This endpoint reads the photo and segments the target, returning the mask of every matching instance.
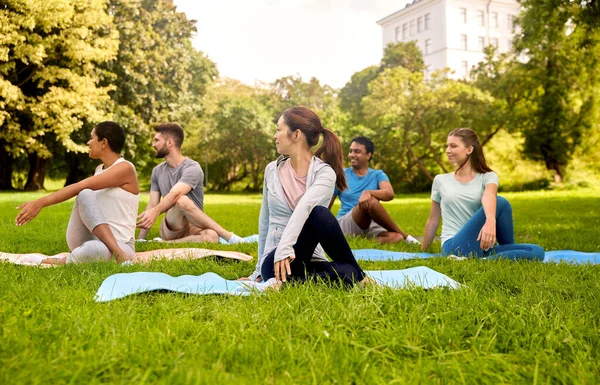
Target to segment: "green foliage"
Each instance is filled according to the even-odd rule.
[[[0,188],[10,188],[13,170],[25,157],[29,164],[28,187],[34,189],[41,188],[51,157],[56,162],[50,173],[54,176],[67,176],[67,184],[79,180],[91,173],[91,165],[86,156],[74,154],[87,152],[86,143],[94,123],[112,118],[123,125],[128,135],[124,155],[135,162],[141,170],[151,168],[150,125],[160,121],[173,120],[187,122],[202,114],[202,96],[217,74],[215,65],[203,54],[193,49],[191,42],[196,27],[170,1],[158,0],[83,0],[79,1],[53,0],[45,2],[25,0],[21,1],[3,1],[0,7],[0,156]]]
[[[444,73],[435,73],[430,81],[424,81],[423,74],[399,67],[385,70],[369,86],[370,94],[363,99],[363,110],[366,117],[370,121],[374,136],[377,140],[377,160],[382,164],[393,183],[400,181],[410,184],[406,188],[423,189],[429,185],[437,173],[449,171],[449,165],[442,155],[448,133],[455,127],[471,127],[485,136],[490,127],[479,112],[490,108],[494,99],[488,94],[465,83],[448,79]]]
[[[525,140],[522,152],[524,156],[537,161],[543,161],[547,169],[554,171],[554,181],[561,182],[576,150],[581,144],[586,132],[599,128],[597,121],[600,104],[597,94],[600,87],[600,30],[588,17],[591,5],[586,1],[552,0],[527,0],[520,3],[523,9],[518,22],[519,26],[515,39],[515,52],[495,57],[493,50],[488,50],[486,59],[473,73],[476,85],[492,93],[497,100],[496,110],[487,112],[499,128],[523,132]]]
[[[7,155],[3,161],[11,162],[16,158],[28,155],[33,162],[52,157],[53,152],[58,149],[74,152],[84,152],[86,147],[72,139],[71,135],[86,125],[106,118],[109,107],[109,91],[114,88],[110,85],[101,85],[97,70],[98,65],[116,58],[118,44],[117,32],[112,25],[112,18],[106,11],[106,3],[102,0],[77,1],[55,0],[44,1],[32,0],[14,1],[8,0],[1,3],[0,15],[0,146]],[[8,183],[3,172],[3,187]]]
[[[385,47],[383,56],[381,62],[381,70],[392,68],[401,67],[413,72],[422,72],[426,69],[421,52],[417,45],[416,41],[406,42],[390,43]]]
[[[204,101],[205,113],[201,119],[193,121],[190,125],[192,134],[184,144],[183,152],[198,161],[203,165],[209,188],[217,190],[229,190],[235,185],[247,190],[258,190],[262,188],[262,177],[264,168],[275,156],[272,137],[274,133],[273,112],[260,102],[268,96],[263,92],[229,79],[223,79],[208,89],[207,99]]]
[[[461,290],[383,289],[349,290],[321,285],[289,286],[280,292],[245,297],[223,296],[196,296],[165,292],[144,293],[108,303],[96,303],[93,296],[103,280],[112,274],[145,271],[163,272],[174,276],[214,272],[232,280],[253,271],[253,262],[235,262],[210,258],[196,261],[158,262],[135,266],[119,266],[111,262],[43,269],[0,263],[0,337],[0,383],[246,383],[595,383],[600,374],[597,363],[600,340],[598,333],[598,295],[600,280],[599,266],[475,260],[458,262],[440,258],[401,261],[359,262],[368,270],[401,269],[422,265],[435,269],[464,284]],[[594,190],[507,194],[514,207],[517,241],[541,244],[548,249],[572,249],[599,252],[600,199]],[[64,232],[73,202],[50,207],[26,227],[14,228],[14,207],[22,201],[38,198],[40,194],[0,194],[0,251],[65,251]],[[260,195],[206,195],[206,210],[220,223],[244,236],[256,231]],[[402,197],[384,205],[410,234],[422,232],[431,201],[426,195]],[[210,245],[215,248],[234,249],[256,256],[257,244],[232,246]],[[370,240],[351,238],[352,248],[381,248]],[[389,250],[416,251],[414,245],[386,245]],[[166,244],[150,243],[141,245],[140,250],[162,248]]]

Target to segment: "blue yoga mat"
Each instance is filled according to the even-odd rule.
[[[359,249],[353,250],[356,260],[385,261],[390,260],[394,261],[412,259],[421,259],[437,257],[447,257],[442,254],[417,253],[403,252],[397,252],[385,250],[373,249]],[[543,263],[551,263],[565,262],[573,264],[600,264],[600,253],[591,253],[569,250],[559,250],[555,251],[546,251]]]
[[[274,279],[264,283],[258,283],[246,281],[235,281],[227,280],[214,273],[206,273],[199,276],[185,275],[177,277],[173,277],[163,273],[149,272],[136,272],[116,274],[105,279],[96,293],[96,302],[105,302],[121,298],[138,293],[161,290],[200,295],[213,294],[247,295],[264,291],[273,283]],[[367,271],[366,273],[377,282],[382,285],[394,288],[421,287],[429,289],[437,287],[458,288],[460,284],[443,274],[424,266],[420,266],[402,270],[376,271]]]

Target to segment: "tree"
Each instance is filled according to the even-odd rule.
[[[206,95],[204,115],[193,123],[193,134],[184,144],[184,152],[203,164],[208,187],[217,190],[230,190],[234,184],[245,184],[246,190],[257,190],[261,188],[264,168],[275,156],[272,137],[276,128],[272,121],[273,111],[265,101],[272,97],[266,90],[248,86],[232,79],[221,79],[210,87]]]
[[[83,2],[74,2],[66,0],[50,0],[43,2],[36,0],[4,0],[0,5],[0,155],[2,161],[0,189],[11,188],[12,167],[17,158],[26,157],[30,163],[26,189],[31,190],[43,188],[43,182],[50,159],[58,148],[73,152],[87,151],[86,147],[72,139],[71,135],[84,127],[89,129],[90,123],[104,119],[110,103],[108,93],[113,88],[109,85],[100,85],[96,69],[98,64],[113,60],[117,51],[117,32],[112,28],[111,17],[106,11],[105,0],[90,0]]]
[[[385,70],[373,81],[369,84],[369,95],[362,99],[363,112],[373,128],[378,148],[376,160],[384,167],[391,180],[397,185],[401,182],[408,183],[412,189],[420,190],[429,185],[437,173],[449,171],[447,162],[441,156],[449,130],[459,127],[471,127],[484,137],[490,129],[488,122],[479,112],[491,107],[494,101],[491,95],[465,83],[448,79],[445,72],[433,73],[431,81],[424,81],[422,73],[410,71],[401,67]]]
[[[526,57],[526,63],[523,64],[524,76],[533,80],[529,85],[537,108],[530,116],[530,121],[525,128],[525,154],[532,159],[543,161],[548,169],[555,172],[555,182],[562,182],[566,168],[586,131],[597,124],[599,106],[598,95],[600,72],[600,28],[596,25],[597,21],[590,20],[589,15],[595,12],[594,3],[586,0],[523,0],[522,4],[523,10],[519,19],[520,31],[515,39],[516,52]]]
[[[340,106],[342,110],[350,116],[350,123],[354,126],[359,126],[364,123],[364,117],[360,105],[363,98],[369,94],[368,84],[376,78],[384,69],[400,67],[404,68],[411,72],[423,72],[425,67],[421,52],[415,42],[401,42],[388,44],[384,50],[384,53],[379,65],[373,65],[353,74],[349,82],[340,90]]]

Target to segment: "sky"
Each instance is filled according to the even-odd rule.
[[[252,86],[256,81],[271,82],[283,76],[300,74],[305,81],[315,77],[325,84],[338,88],[343,87],[354,73],[370,65],[378,64],[383,53],[381,27],[375,22],[404,7],[408,0],[173,0],[178,10],[186,13],[188,19],[197,20],[198,31],[193,43],[195,48],[204,52],[216,63],[221,76],[237,79]]]

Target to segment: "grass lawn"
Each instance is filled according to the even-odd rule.
[[[188,383],[192,384],[353,383],[596,383],[600,377],[600,266],[577,266],[534,262],[421,260],[360,263],[366,269],[401,269],[424,264],[466,285],[462,290],[394,290],[388,289],[346,290],[318,285],[290,286],[278,293],[245,297],[219,296],[191,296],[161,292],[138,295],[107,303],[94,303],[94,294],[103,280],[113,273],[140,271],[159,271],[174,275],[214,272],[231,279],[250,274],[254,263],[204,259],[122,267],[109,262],[44,269],[0,263],[0,384],[37,383]],[[600,252],[600,193],[592,190],[546,192],[503,194],[513,203],[517,242],[538,243],[548,250],[565,249]],[[64,235],[73,201],[45,209],[32,223],[20,228],[14,227],[15,206],[40,194],[0,194],[0,250],[7,252],[42,252],[50,254],[68,250]],[[256,233],[260,195],[207,195],[205,204],[207,213],[240,236]],[[430,209],[427,195],[401,196],[386,206],[400,225],[412,235],[421,235]],[[256,256],[257,244],[213,247],[240,251]],[[363,239],[351,239],[352,248],[382,247]],[[415,246],[400,244],[384,248],[402,251],[417,251]],[[138,246],[138,250],[169,247],[155,242]],[[158,236],[156,224],[149,236]]]

